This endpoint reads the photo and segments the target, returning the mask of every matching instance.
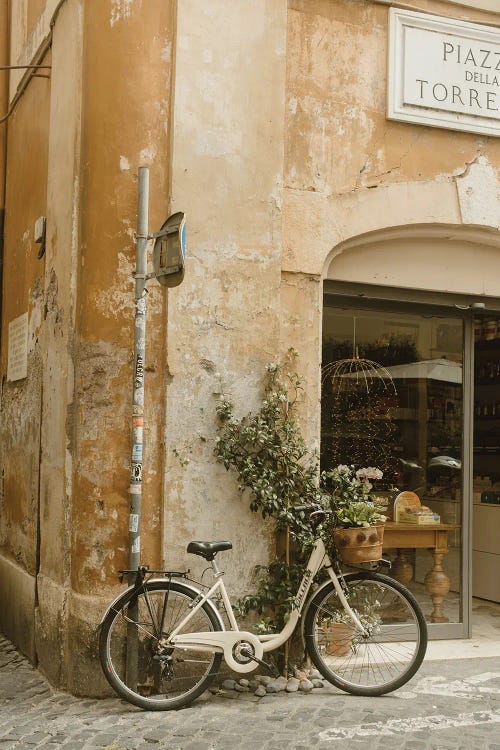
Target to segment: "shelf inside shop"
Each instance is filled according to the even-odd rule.
[[[489,351],[496,350],[500,351],[500,338],[489,340],[480,340],[475,342],[475,347],[476,351]]]

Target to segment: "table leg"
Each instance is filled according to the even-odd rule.
[[[433,550],[429,550],[433,553],[434,563],[433,568],[428,572],[424,579],[425,587],[433,602],[434,608],[429,618],[431,622],[448,622],[449,618],[442,613],[441,608],[444,599],[450,588],[450,581],[441,564],[445,551]]]

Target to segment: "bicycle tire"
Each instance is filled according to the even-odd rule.
[[[190,611],[190,606],[198,595],[197,591],[177,581],[162,580],[146,582],[136,595],[131,596],[128,590],[107,613],[101,628],[99,643],[99,658],[105,676],[111,686],[120,697],[141,708],[148,710],[168,710],[180,708],[189,704],[202,694],[210,685],[219,669],[222,657],[221,653],[172,648],[168,643],[168,635]],[[201,632],[222,630],[220,619],[214,605],[206,601],[181,632]],[[137,638],[137,681],[132,682],[126,675],[126,653],[127,631],[132,632],[132,639]],[[128,613],[134,613],[134,605],[138,614],[132,621]]]
[[[410,680],[419,668],[424,658],[427,646],[427,628],[424,616],[416,599],[403,585],[389,577],[378,573],[359,572],[345,575],[348,602],[358,615],[363,625],[370,627],[367,636],[356,635],[356,631],[346,623],[344,629],[332,627],[332,622],[338,619],[338,613],[345,615],[345,611],[339,599],[332,582],[325,584],[313,595],[304,614],[304,634],[306,648],[314,664],[322,675],[333,685],[346,692],[360,696],[376,696],[385,694],[397,689]]]

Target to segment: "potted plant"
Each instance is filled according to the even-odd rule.
[[[358,644],[363,643],[363,638],[356,629],[350,617],[340,605],[337,609],[329,608],[328,614],[324,616],[321,622],[321,627],[324,633],[325,652],[329,655],[336,656],[344,656],[352,652],[356,652]],[[382,603],[376,599],[374,601],[371,590],[364,590],[363,584],[357,588],[357,607],[353,607],[354,612],[364,627],[369,630],[372,634],[380,632],[380,628],[383,620]]]
[[[325,500],[332,512],[331,518],[334,541],[342,560],[347,563],[357,563],[378,560],[382,555],[383,532],[386,516],[381,513],[376,503],[371,480],[380,480],[383,475],[379,469],[371,467],[356,470],[354,466],[340,465],[322,475],[323,483],[329,489]]]
[[[321,625],[323,631],[325,635],[325,651],[328,655],[337,656],[345,656],[352,650],[353,644],[353,639],[356,633],[356,630],[346,612],[342,609],[333,612],[323,619]]]

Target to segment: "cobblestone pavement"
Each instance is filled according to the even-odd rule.
[[[0,750],[43,748],[126,750],[274,750],[330,750],[359,748],[413,750],[500,750],[500,658],[426,662],[413,680],[397,692],[380,698],[356,698],[329,687],[306,693],[268,695],[260,699],[248,693],[240,693],[234,698],[207,694],[188,708],[175,712],[144,712],[117,699],[80,699],[52,689],[43,677],[4,639],[0,637]]]

